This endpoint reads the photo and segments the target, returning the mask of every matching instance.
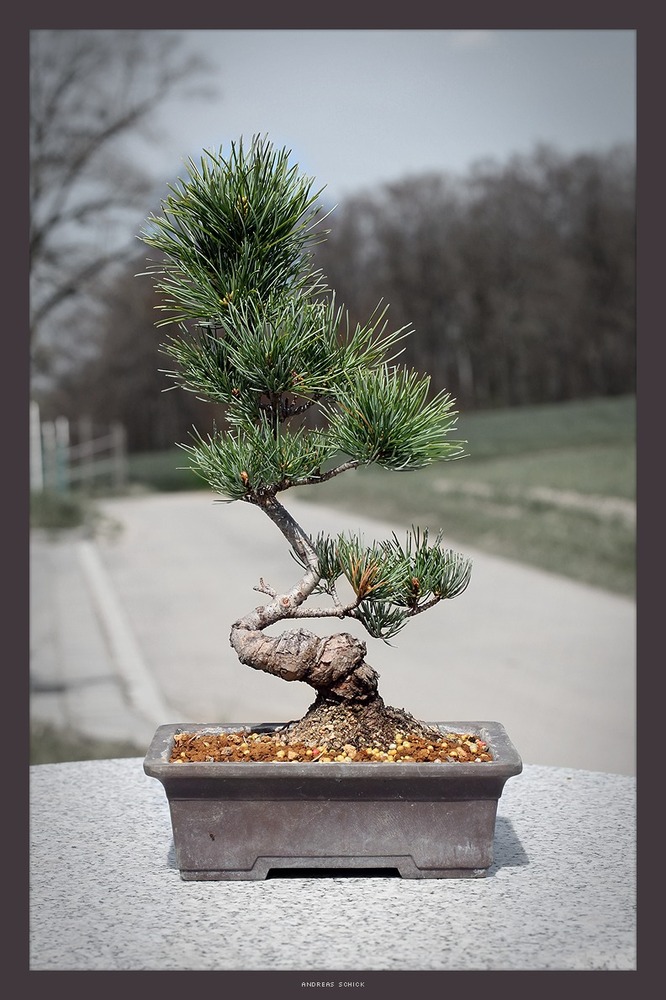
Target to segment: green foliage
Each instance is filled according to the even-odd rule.
[[[274,434],[268,423],[264,420],[256,425],[204,438],[196,432],[194,445],[180,445],[191,457],[194,471],[209,483],[212,489],[228,501],[265,496],[320,477],[323,464],[332,454],[329,436],[324,432],[301,429],[291,432]]]
[[[248,151],[233,144],[228,158],[207,153],[198,170],[190,160],[188,175],[164,202],[162,216],[151,216],[152,227],[141,235],[146,243],[161,250],[165,259],[146,273],[162,276],[155,282],[178,330],[162,348],[178,365],[169,375],[183,388],[226,407],[226,431],[214,438],[185,447],[194,461],[194,470],[225,498],[249,500],[321,478],[322,462],[340,452],[356,464],[376,463],[388,469],[415,470],[438,460],[462,456],[462,442],[448,441],[456,416],[450,396],[443,392],[430,399],[430,378],[389,363],[389,355],[410,330],[387,331],[386,308],[378,307],[367,322],[350,331],[347,313],[324,288],[321,273],[312,270],[310,245],[318,212],[309,180],[290,167],[288,150],[277,151],[265,140],[255,137]],[[327,434],[293,428],[293,421],[316,404],[328,427]],[[194,333],[185,321],[197,321]]]
[[[328,301],[298,297],[283,293],[270,293],[263,302],[253,298],[230,304],[218,327],[200,326],[199,333],[193,335],[183,326],[183,336],[171,338],[164,351],[178,362],[178,371],[167,373],[185,388],[228,406],[230,422],[242,424],[257,419],[261,410],[276,406],[278,419],[298,414],[318,399],[335,397],[339,385],[350,375],[378,364],[405,334],[404,330],[386,333],[385,311],[377,310],[364,326],[359,325],[350,333],[341,308],[336,306],[334,295]]]
[[[317,286],[318,272],[309,266],[312,254],[307,252],[320,211],[315,205],[320,192],[312,193],[312,180],[299,174],[297,165],[289,166],[289,150],[276,150],[267,140],[254,137],[247,151],[241,142],[233,144],[226,161],[220,153],[205,152],[199,167],[190,159],[187,165],[188,178],[179,180],[163,204],[163,215],[151,215],[140,238],[165,256],[166,262],[156,262],[147,273],[162,276],[155,286],[163,295],[162,309],[173,314],[157,325],[175,321],[204,320],[219,324],[229,304],[253,297],[262,303],[271,292],[288,290],[295,294],[306,285]]]
[[[462,457],[464,442],[448,440],[457,418],[449,393],[432,394],[430,379],[395,363],[396,347],[410,331],[406,325],[390,333],[381,303],[366,322],[351,329],[348,316],[311,262],[319,211],[311,182],[289,164],[289,150],[275,151],[268,141],[255,137],[248,150],[233,143],[228,157],[206,153],[199,168],[189,161],[188,178],[171,188],[160,216],[152,216],[142,239],[164,255],[150,270],[166,310],[177,330],[162,348],[177,366],[167,373],[180,387],[225,407],[225,427],[204,439],[195,429],[192,444],[179,446],[189,455],[193,471],[226,501],[242,500],[262,506],[281,528],[312,580],[319,559],[320,589],[329,589],[337,601],[334,581],[344,575],[356,592],[356,602],[344,611],[361,622],[371,635],[387,639],[399,632],[408,618],[463,590],[469,579],[469,563],[414,530],[403,547],[395,539],[366,548],[356,538],[320,539],[313,553],[294,520],[280,514],[275,494],[292,487],[318,484],[358,466],[374,464],[386,469],[412,471],[440,460]],[[324,426],[304,417],[311,408]]]
[[[457,415],[453,408],[454,402],[447,393],[440,393],[428,403],[430,378],[405,369],[385,364],[378,368],[353,373],[335,398],[339,407],[327,409],[332,434],[336,439],[341,451],[365,464],[374,463],[391,470],[412,470],[421,468],[437,460],[461,457],[463,453],[463,442],[446,440],[448,433],[455,425]]]
[[[426,610],[439,601],[460,595],[468,585],[471,573],[471,561],[460,554],[442,547],[442,532],[438,534],[433,544],[429,544],[428,532],[413,526],[402,544],[394,533],[392,538],[366,547],[359,535],[341,534],[334,539],[320,534],[313,544],[322,576],[320,591],[334,594],[336,582],[343,576],[351,586],[359,602],[351,615],[361,622],[371,636],[387,640],[395,636],[412,616]]]
[[[428,544],[428,531],[413,527],[407,535],[405,545],[401,544],[394,533],[392,539],[382,543],[386,557],[399,575],[392,592],[394,602],[409,608],[413,613],[422,610],[434,599],[449,599],[460,595],[468,587],[471,571],[471,561],[460,554],[442,547],[443,532],[439,532],[433,545]]]

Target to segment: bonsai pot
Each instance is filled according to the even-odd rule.
[[[473,763],[300,762],[169,762],[176,734],[276,730],[280,724],[160,725],[144,759],[144,772],[163,783],[169,806],[178,868],[183,880],[258,880],[300,869],[376,869],[398,874],[404,878],[483,877],[492,863],[497,804],[507,779],[522,772],[522,761],[502,725],[496,722],[436,722],[442,732],[474,732],[488,744],[493,760]]]

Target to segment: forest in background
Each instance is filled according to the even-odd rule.
[[[565,156],[541,146],[530,156],[515,157],[505,164],[481,163],[464,179],[436,173],[408,178],[339,203],[325,221],[328,237],[312,251],[339,303],[348,309],[350,324],[364,323],[376,309],[388,305],[386,320],[392,330],[408,325],[414,332],[403,341],[405,363],[432,376],[432,390],[447,389],[465,411],[632,394],[636,387],[635,268],[635,164],[633,150],[622,147],[607,154]],[[135,276],[146,267],[143,255],[128,263],[105,288],[104,307],[89,358],[64,373],[40,401],[43,415],[89,416],[94,422],[124,424],[130,452],[166,448],[187,436],[192,424],[211,428],[219,413],[184,391],[165,392],[172,384],[162,370],[169,367],[160,351],[169,329],[155,330],[156,303],[150,282]]]
[[[354,326],[385,307],[389,329],[408,327],[415,332],[404,340],[402,362],[432,377],[432,391],[448,390],[463,413],[634,394],[636,387],[636,171],[634,145],[568,156],[547,145],[505,161],[480,161],[461,177],[444,171],[406,177],[348,197],[335,207],[321,194],[324,239],[313,246],[314,260]],[[136,237],[177,178],[154,182],[131,145],[143,133],[156,143],[155,114],[172,93],[204,98],[209,84],[206,63],[188,60],[179,33],[62,31],[42,30],[30,33],[30,299],[31,397],[46,422],[60,417],[104,431],[112,424],[123,425],[130,453],[167,449],[187,438],[194,423],[204,432],[222,419],[214,407],[175,387],[162,370],[171,366],[160,350],[169,328],[156,329],[157,306],[151,282],[136,275],[146,270],[146,250]],[[327,182],[313,177],[313,192]]]
[[[443,174],[411,178],[384,187],[373,195],[350,199],[333,214],[331,235],[317,251],[323,270],[346,303],[353,322],[363,320],[382,297],[388,299],[393,325],[413,324],[417,334],[404,343],[407,362],[432,375],[435,389],[447,388],[465,409],[528,405],[634,392],[635,388],[635,166],[632,149],[619,148],[606,155],[562,156],[549,147],[538,147],[531,156],[516,156],[505,164],[479,164],[467,178],[455,179]]]

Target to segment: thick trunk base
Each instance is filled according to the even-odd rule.
[[[364,660],[366,645],[346,632],[322,638],[300,629],[272,636],[259,629],[248,628],[237,622],[231,630],[231,643],[242,663],[289,681],[301,681],[310,685],[317,693],[316,699],[302,718],[289,723],[278,732],[281,740],[339,751],[350,745],[356,748],[383,747],[395,740],[396,732],[437,739],[441,736],[440,731],[416,719],[404,710],[386,706],[378,691],[378,673]]]

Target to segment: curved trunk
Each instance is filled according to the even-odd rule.
[[[281,731],[283,739],[299,740],[307,744],[341,749],[347,744],[358,746],[390,742],[398,731],[431,737],[440,735],[437,730],[419,721],[403,710],[387,707],[378,692],[378,672],[365,662],[366,644],[346,632],[320,637],[300,627],[275,636],[266,633],[266,629],[280,621],[311,617],[343,618],[356,604],[344,607],[336,600],[331,608],[306,610],[303,606],[321,580],[317,557],[310,540],[297,523],[273,495],[250,499],[264,510],[279,528],[306,569],[306,573],[288,593],[280,595],[262,580],[256,589],[270,596],[272,600],[235,622],[231,629],[230,642],[241,663],[288,681],[302,681],[316,690],[316,699],[302,718],[286,724]]]
[[[317,693],[316,699],[302,718],[287,723],[280,732],[284,741],[302,742],[309,746],[327,747],[338,752],[351,745],[355,747],[389,744],[399,734],[414,734],[429,738],[440,738],[438,730],[416,719],[404,710],[387,706],[378,692],[378,673],[364,661],[366,645],[346,632],[321,638],[301,628],[272,637],[237,622],[231,630],[231,644],[242,663],[289,681],[301,681],[310,685]]]
[[[311,685],[320,697],[333,701],[368,703],[377,697],[378,673],[365,662],[366,644],[346,632],[321,638],[300,627],[273,637],[264,630],[280,621],[308,617],[342,617],[346,611],[339,605],[326,609],[305,610],[303,605],[316,588],[321,579],[316,552],[304,531],[273,495],[254,500],[279,528],[307,569],[305,574],[288,593],[279,595],[262,581],[257,589],[269,595],[273,599],[266,605],[255,609],[232,625],[230,642],[242,663],[289,681],[299,680]]]

